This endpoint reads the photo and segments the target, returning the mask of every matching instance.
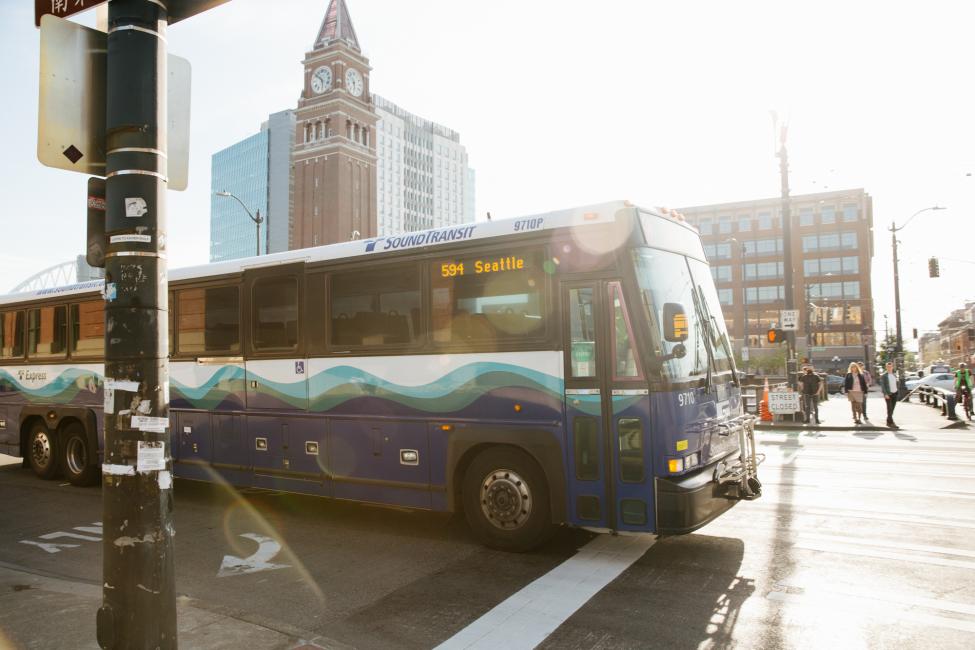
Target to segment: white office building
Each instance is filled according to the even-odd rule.
[[[475,179],[474,170],[468,166],[468,156],[457,132],[408,112],[385,98],[373,94],[375,108],[380,118],[376,128],[377,138],[378,236],[472,222],[475,217],[474,185]]]

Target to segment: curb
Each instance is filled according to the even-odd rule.
[[[755,425],[755,431],[780,431],[784,430],[793,431],[899,431],[904,429],[899,427],[895,428],[884,426],[872,425],[862,426],[807,426],[791,424],[783,424],[781,425]]]

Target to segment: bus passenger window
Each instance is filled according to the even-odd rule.
[[[73,356],[102,356],[104,352],[105,326],[104,302],[100,300],[71,304],[72,335],[71,340],[71,351]]]
[[[364,271],[360,270],[332,274],[330,302],[331,334],[330,339],[332,347],[361,346],[400,346],[409,344],[421,339],[421,326],[420,313],[421,307],[420,276],[418,263],[405,266],[401,265]]]
[[[298,290],[297,279],[291,276],[258,279],[253,284],[253,345],[256,350],[283,350],[296,349],[298,342]]]
[[[28,355],[33,358],[48,358],[64,356],[67,349],[67,308],[63,305],[31,309],[28,313]]]
[[[0,357],[5,359],[20,358],[24,357],[24,311],[9,311],[0,313]]]
[[[586,416],[578,416],[573,419],[573,439],[575,470],[575,475],[578,480],[594,481],[599,479],[599,462],[598,431],[596,419]]]
[[[474,257],[438,259],[431,263],[432,309],[432,326],[434,342],[443,344],[473,342],[491,346],[500,341],[514,341],[545,336],[545,294],[546,284],[539,253],[533,252],[515,251],[487,253]]]
[[[186,289],[177,292],[179,319],[178,343],[180,353],[240,353],[239,312],[239,292],[236,286],[225,287]]]

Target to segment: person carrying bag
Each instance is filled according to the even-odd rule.
[[[862,408],[863,406],[863,400],[867,390],[866,380],[860,370],[859,366],[855,363],[850,363],[844,384],[844,389],[850,402],[855,424],[860,424],[863,416]]]

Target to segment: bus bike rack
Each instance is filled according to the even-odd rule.
[[[762,485],[757,476],[757,468],[765,459],[765,454],[756,452],[756,445],[754,437],[754,425],[757,418],[749,414],[744,414],[730,421],[719,423],[719,427],[728,430],[723,435],[737,434],[739,442],[739,455],[735,463],[730,465],[725,461],[720,461],[714,472],[714,480],[722,489],[726,497],[733,499],[754,500],[761,496]]]

